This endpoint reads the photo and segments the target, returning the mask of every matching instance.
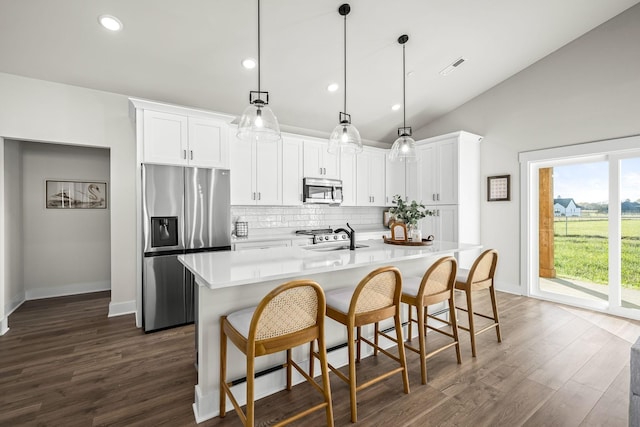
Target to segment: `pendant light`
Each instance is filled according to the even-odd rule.
[[[265,91],[261,91],[260,80],[260,0],[257,0],[258,10],[257,16],[258,18],[258,55],[257,59],[258,87],[258,91],[250,91],[250,104],[244,111],[239,121],[237,135],[237,137],[244,140],[267,141],[276,141],[281,139],[280,129],[277,118],[268,106],[269,100],[269,93]]]
[[[415,140],[411,137],[412,133],[411,127],[406,127],[406,90],[405,51],[405,44],[409,38],[407,35],[403,35],[398,38],[398,43],[402,45],[403,51],[403,127],[398,128],[398,137],[393,144],[388,156],[389,160],[400,162],[413,162],[417,161],[417,155],[415,145]]]
[[[334,129],[330,136],[329,141],[328,151],[333,154],[341,152],[355,153],[356,154],[362,152],[363,148],[359,132],[351,123],[351,116],[347,114],[346,101],[346,78],[347,72],[346,61],[347,57],[346,52],[346,17],[350,12],[351,9],[349,4],[342,4],[338,10],[339,14],[344,17],[344,112],[339,112],[339,123]]]

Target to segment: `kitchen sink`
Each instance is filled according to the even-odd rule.
[[[314,245],[310,246],[304,246],[303,249],[312,251],[317,252],[326,252],[344,250],[349,250],[351,246],[347,245]],[[364,248],[368,247],[368,245],[356,244],[355,248]]]

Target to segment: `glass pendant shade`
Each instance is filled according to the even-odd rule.
[[[415,140],[411,136],[406,134],[403,134],[397,138],[393,144],[390,152],[388,156],[390,161],[407,162],[417,162],[417,156],[415,144]]]
[[[336,154],[340,152],[345,153],[352,153],[357,154],[363,152],[363,147],[360,135],[357,129],[350,122],[342,122],[335,127],[330,136],[329,141],[328,152],[332,154]]]
[[[277,119],[272,110],[266,104],[259,102],[254,102],[245,109],[240,119],[238,126],[237,137],[244,140],[267,141],[278,141],[281,137],[279,124]]]

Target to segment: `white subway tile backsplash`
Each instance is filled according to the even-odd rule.
[[[231,206],[231,213],[232,223],[240,216],[249,223],[249,229],[258,232],[284,231],[279,229],[287,229],[286,232],[297,229],[335,227],[343,226],[348,222],[353,225],[369,225],[373,226],[382,224],[383,212],[387,208],[375,207],[334,207],[311,205],[305,205],[297,207]]]

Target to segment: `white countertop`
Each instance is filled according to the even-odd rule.
[[[392,264],[397,261],[437,256],[465,250],[478,249],[481,245],[467,244],[460,244],[452,242],[436,241],[430,246],[406,246],[386,244],[380,239],[359,241],[369,247],[354,250],[318,251],[297,247],[285,247],[274,249],[260,249],[198,253],[178,256],[178,260],[186,266],[194,275],[198,284],[213,289],[217,289],[263,282],[271,280],[292,278],[315,274],[348,269],[369,265]]]

